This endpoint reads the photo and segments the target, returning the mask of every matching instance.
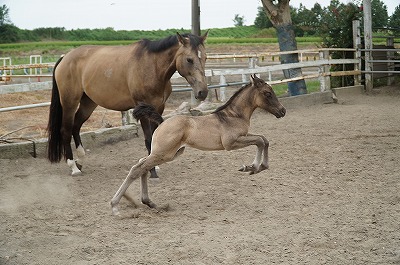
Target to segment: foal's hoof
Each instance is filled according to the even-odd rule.
[[[243,165],[239,170],[239,171],[244,172],[254,172],[256,169],[254,165],[250,165],[250,166]]]
[[[82,172],[79,170],[74,170],[73,172],[72,170],[71,176],[78,176],[82,175]]]
[[[115,206],[111,206],[112,214],[115,216],[120,216],[120,214],[117,207]]]

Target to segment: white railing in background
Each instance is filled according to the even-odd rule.
[[[226,101],[225,88],[229,86],[236,86],[244,84],[248,82],[248,76],[251,74],[268,75],[264,78],[271,85],[304,79],[318,79],[320,82],[320,91],[330,90],[330,76],[361,75],[361,70],[330,72],[330,65],[341,64],[353,64],[358,66],[360,60],[356,59],[332,59],[329,54],[334,51],[352,52],[356,52],[356,49],[308,49],[288,52],[269,52],[258,54],[208,54],[207,64],[207,68],[211,67],[214,69],[207,69],[205,74],[209,82],[209,89],[219,89],[220,100]],[[34,74],[24,75],[13,75],[11,71],[21,69],[32,69],[53,68],[56,63],[42,63],[39,57],[35,56],[31,58],[31,64],[17,65],[11,65],[11,58],[8,65],[3,61],[3,66],[0,66],[0,70],[3,74],[2,77],[11,78],[51,77],[51,73],[46,75],[36,71]],[[299,62],[290,64],[280,64],[279,56],[283,54],[289,54],[292,53],[299,53]],[[294,68],[302,68],[303,72],[303,76],[289,79],[284,79],[281,71]],[[11,107],[4,108],[0,108],[0,112],[39,107],[48,106],[50,102]],[[190,91],[191,87],[174,85],[173,92]],[[6,85],[0,86],[0,94],[11,93],[13,89]],[[172,78],[173,80],[183,78],[176,72]],[[212,80],[218,78],[219,84],[212,84]],[[228,77],[236,80],[230,83],[226,81]],[[42,89],[50,89],[51,85],[49,84]],[[237,64],[245,68],[234,68]],[[38,90],[41,88],[36,87],[32,90]],[[24,92],[29,90],[29,88],[25,88]],[[194,102],[194,96],[191,101]],[[229,68],[226,69],[228,63]],[[31,84],[38,84],[36,82]],[[17,90],[16,92],[22,92]]]

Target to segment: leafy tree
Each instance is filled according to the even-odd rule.
[[[400,34],[400,5],[398,5],[395,9],[394,13],[391,16],[389,21],[389,25],[396,34]]]
[[[325,8],[321,24],[319,28],[319,33],[323,38],[323,45],[327,47],[338,48],[348,48],[352,47],[353,43],[352,36],[352,21],[360,18],[362,14],[360,8],[352,3],[345,4],[341,3],[337,0],[331,0],[330,5]]]
[[[4,24],[0,25],[0,43],[10,43],[17,42],[20,40],[19,37],[19,29],[15,26],[11,24]]]
[[[330,5],[324,9],[324,13],[319,31],[319,33],[323,39],[323,46],[331,48],[349,48],[353,47],[352,32],[352,21],[361,18],[362,13],[359,7],[352,3],[345,4],[341,3],[337,0],[331,0]],[[352,76],[347,76],[343,78],[337,77],[331,77],[332,86],[334,87],[350,85],[354,83],[354,80]],[[332,53],[332,58],[353,58],[353,52],[336,52]],[[333,70],[353,70],[354,66],[350,64],[338,65],[332,66]]]
[[[19,41],[19,29],[11,23],[10,19],[9,18],[9,9],[6,5],[2,5],[1,7],[0,5],[0,43],[10,43]]]
[[[258,8],[258,12],[254,22],[254,26],[260,29],[268,28],[273,27],[273,26],[271,22],[267,16],[263,8],[264,7],[259,6]]]
[[[8,24],[10,23],[9,14],[9,9],[6,5],[2,5],[1,7],[0,5],[0,26],[5,25],[3,24]]]
[[[280,51],[292,51],[297,50],[297,41],[296,43],[294,28],[291,17],[291,9],[289,5],[289,0],[262,0],[262,3],[267,16],[275,28],[277,32],[278,40]],[[290,95],[307,94],[306,84],[304,80],[289,82],[288,85],[288,91]],[[281,55],[281,62],[282,64],[299,62],[298,56],[297,52],[293,54],[289,54]],[[283,70],[285,78],[289,78],[298,77],[302,76],[302,71],[300,67],[295,69],[287,70]]]
[[[310,35],[314,35],[317,31],[320,25],[323,14],[323,10],[319,3],[316,3],[310,10],[305,7],[304,5],[300,4],[300,8],[298,9],[297,14],[296,23],[293,19],[293,13],[292,16],[293,23],[300,27],[306,32]]]
[[[235,16],[233,20],[234,24],[235,27],[239,27],[244,25],[244,16],[240,16],[239,14],[235,14]]]
[[[372,23],[372,28],[386,28],[388,24],[388,16],[387,7],[382,1],[378,0],[371,0]]]

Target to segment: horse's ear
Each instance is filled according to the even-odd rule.
[[[180,34],[179,33],[178,31],[177,33],[177,37],[179,42],[183,45],[187,44],[188,42],[189,41]]]
[[[204,43],[208,36],[209,32],[209,31],[208,29],[205,33],[205,34],[202,35],[201,38],[202,43]]]

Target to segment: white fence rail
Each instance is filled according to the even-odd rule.
[[[330,52],[337,51],[349,52],[348,51],[356,52],[356,49],[309,49],[287,52],[271,52],[259,54],[212,54],[208,55],[208,64],[212,64],[213,69],[207,69],[205,74],[209,81],[209,89],[220,88],[220,100],[226,100],[225,89],[228,86],[244,84],[248,82],[247,76],[253,74],[266,75],[266,79],[270,85],[305,79],[319,79],[321,91],[330,90],[330,76],[361,75],[361,70],[348,71],[330,72],[330,66],[340,64],[353,64],[358,66],[360,60],[356,59],[334,59],[330,58]],[[23,69],[53,68],[56,63],[36,63],[38,59],[34,56],[35,60],[33,64],[15,65],[7,65],[5,60],[0,69],[4,77],[14,78],[29,77],[51,77],[51,75],[36,74],[22,75],[12,75],[12,70]],[[299,63],[285,64],[277,64],[280,54],[299,53]],[[281,71],[295,68],[302,68],[303,72],[303,76],[288,79],[284,79]],[[0,108],[0,112],[11,111],[22,109],[48,106],[49,102],[4,108]],[[11,87],[16,85],[0,85],[0,94],[16,92],[21,92],[21,90],[15,89]],[[223,61],[230,60],[230,66],[240,63],[238,61],[247,60],[247,68],[231,68],[225,69],[227,63]],[[191,91],[190,87],[174,86],[172,92]],[[51,85],[47,82],[41,82],[45,84],[43,89],[50,89]],[[172,78],[174,80],[182,78],[178,73],[175,73]],[[35,81],[32,90],[41,90]],[[228,83],[226,78],[235,79],[235,82]],[[219,80],[219,84],[211,84],[213,79]],[[22,91],[29,91],[29,85],[27,89],[25,83],[25,87]]]

